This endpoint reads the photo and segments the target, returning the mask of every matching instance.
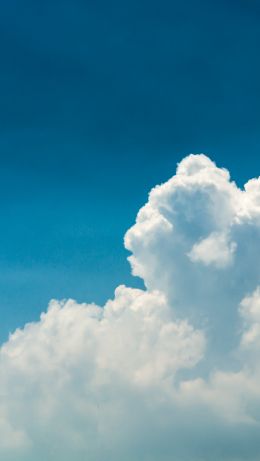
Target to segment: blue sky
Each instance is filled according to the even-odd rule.
[[[260,459],[260,263],[260,134],[260,4],[258,0],[106,1],[99,0],[27,1],[10,0],[0,3],[0,190],[1,210],[0,245],[0,458],[7,461],[255,461]]]
[[[5,339],[10,331],[39,316],[51,298],[71,297],[80,300],[104,302],[120,282],[141,287],[143,282],[131,277],[122,242],[124,233],[135,220],[136,212],[145,201],[151,187],[166,180],[174,173],[177,162],[190,152],[205,152],[220,165],[230,169],[235,180],[241,184],[249,178],[260,174],[259,137],[260,71],[259,56],[260,34],[260,5],[256,0],[194,1],[77,1],[10,1],[0,4],[1,66],[0,79],[0,179],[1,199],[0,260],[1,338]]]

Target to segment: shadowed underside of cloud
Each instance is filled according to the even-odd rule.
[[[175,175],[168,182],[152,189],[147,203],[139,212],[134,226],[129,229],[125,237],[125,246],[133,253],[129,258],[134,274],[144,279],[146,291],[121,286],[116,289],[114,298],[101,307],[94,304],[77,304],[73,299],[65,302],[51,301],[47,312],[42,314],[40,320],[16,331],[2,347],[0,355],[0,456],[7,461],[56,461],[60,460],[91,461],[181,461],[258,460],[260,456],[259,436],[260,426],[260,293],[260,267],[258,255],[260,244],[260,179],[251,179],[241,191],[230,179],[228,171],[219,168],[205,155],[190,155],[179,164]]]

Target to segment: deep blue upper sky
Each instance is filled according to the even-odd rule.
[[[231,169],[233,178],[240,184],[250,177],[260,175],[260,59],[260,4],[258,0],[173,1],[120,0],[20,1],[10,0],[0,4],[1,67],[0,148],[1,223],[0,228],[0,286],[1,338],[6,338],[9,331],[37,317],[51,298],[73,297],[81,301],[103,302],[119,283],[137,285],[141,283],[131,277],[122,242],[124,233],[133,222],[138,209],[145,201],[149,188],[173,175],[177,161],[190,152],[206,152],[221,165]]]

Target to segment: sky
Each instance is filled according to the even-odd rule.
[[[113,297],[100,306],[95,303],[79,303],[74,300],[52,300],[38,319],[18,328],[0,348],[0,456],[9,461],[67,461],[74,460],[143,461],[255,461],[259,459],[260,394],[259,390],[260,314],[260,270],[258,260],[260,241],[260,178],[251,178],[242,190],[232,181],[228,170],[219,167],[204,154],[190,154],[179,163],[175,174],[167,181],[151,190],[148,201],[138,212],[135,223],[125,232],[124,245],[131,255],[127,258],[134,274],[143,280],[145,288],[141,289],[119,285]]]
[[[260,68],[258,56],[260,36],[260,7],[257,1],[145,1],[45,1],[11,1],[0,4],[1,63],[0,84],[0,177],[2,220],[0,231],[1,248],[0,252],[1,338],[5,339],[10,331],[27,321],[37,318],[50,299],[72,297],[80,300],[104,302],[120,282],[140,286],[140,281],[131,278],[122,243],[124,234],[153,186],[166,180],[174,173],[177,162],[191,152],[203,152],[213,157],[219,164],[232,170],[233,177],[240,185],[260,172],[259,147],[259,92]]]
[[[1,208],[0,245],[0,341],[3,345],[0,355],[0,424],[0,454],[8,461],[57,461],[62,460],[115,461],[234,461],[259,459],[257,436],[260,422],[259,369],[255,362],[259,351],[260,292],[257,253],[260,242],[259,183],[251,179],[260,176],[260,62],[260,5],[257,0],[111,1],[28,1],[10,0],[0,3],[0,192]],[[187,436],[191,442],[189,449],[183,442]]]

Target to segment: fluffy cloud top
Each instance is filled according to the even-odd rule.
[[[129,259],[134,274],[143,278],[146,290],[137,290],[121,286],[116,289],[114,298],[101,307],[91,304],[77,304],[73,299],[65,302],[51,301],[47,312],[42,314],[40,320],[16,331],[2,347],[0,353],[0,456],[7,461],[83,461],[149,461],[181,461],[258,460],[260,456],[259,438],[260,422],[260,289],[260,267],[257,256],[260,244],[260,181],[252,178],[241,191],[231,180],[227,170],[218,168],[206,155],[190,155],[179,164],[175,176],[151,191],[147,204],[139,211],[136,222],[125,235],[125,246],[132,253]]]

